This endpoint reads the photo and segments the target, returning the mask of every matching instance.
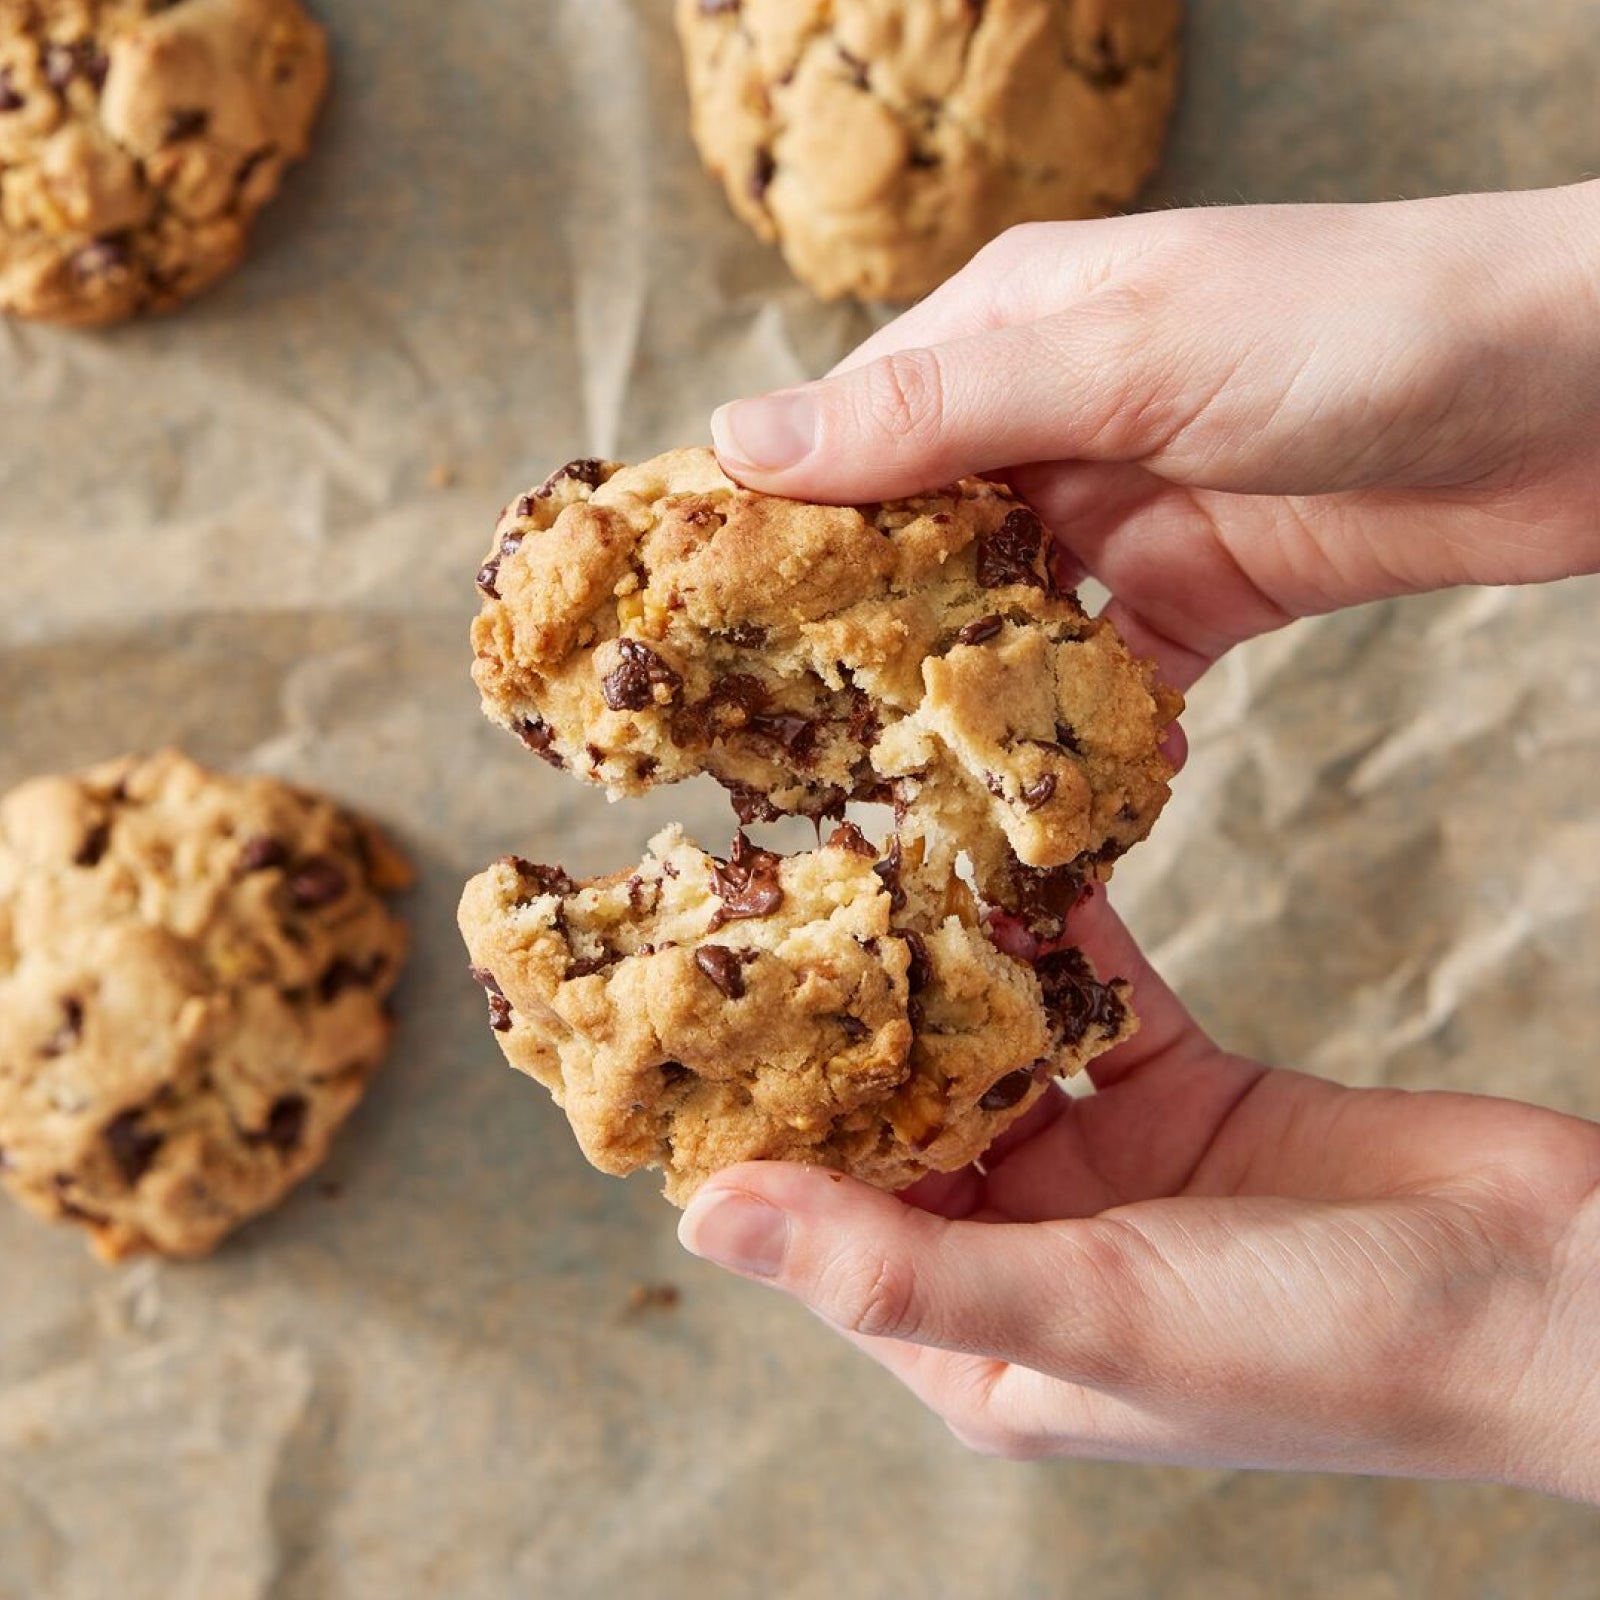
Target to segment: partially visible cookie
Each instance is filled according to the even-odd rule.
[[[588,1160],[609,1173],[661,1168],[668,1198],[681,1206],[710,1174],[745,1160],[789,1160],[829,1166],[889,1189],[968,1164],[1034,1103],[1052,1077],[1072,1074],[1136,1028],[1123,983],[1100,984],[1080,952],[1063,948],[1031,965],[1001,951],[986,934],[975,899],[959,880],[898,853],[885,860],[848,824],[817,850],[781,858],[739,839],[728,862],[709,857],[673,828],[658,836],[636,870],[578,884],[558,869],[507,858],[466,886],[459,921],[502,1048],[511,1064],[545,1085],[566,1111]]]
[[[803,504],[749,491],[727,479],[708,450],[675,451],[635,467],[576,461],[508,509],[478,580],[485,602],[474,628],[475,676],[488,714],[544,759],[621,797],[707,771],[729,789],[745,822],[786,814],[839,815],[848,800],[894,801],[904,833],[943,858],[967,851],[986,900],[1024,916],[1039,935],[1055,937],[1085,881],[1107,876],[1116,857],[1147,834],[1165,802],[1172,770],[1160,745],[1181,704],[1103,620],[1093,619],[1054,581],[1047,530],[1004,485],[973,479],[909,500],[852,508]]]
[[[393,1031],[386,1004],[404,956],[407,935],[384,899],[409,881],[409,869],[372,826],[326,799],[272,779],[222,777],[170,752],[108,763],[76,776],[32,780],[0,799],[0,1183],[33,1211],[86,1226],[98,1254],[110,1261],[148,1249],[179,1257],[205,1254],[240,1223],[270,1207],[323,1159],[331,1136],[356,1105]]]
[[[287,164],[304,155],[329,76],[325,35],[294,0],[0,0],[0,311],[55,322],[90,326],[172,308],[231,271],[242,257],[251,220],[276,192]]]
[[[985,243],[1016,223],[1106,215],[1132,199],[1159,157],[1177,82],[1179,0],[677,0],[677,22],[687,61],[693,132],[706,166],[721,180],[734,211],[764,239],[778,244],[794,272],[823,297],[915,298],[938,286]]]

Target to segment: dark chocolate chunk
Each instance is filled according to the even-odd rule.
[[[1072,948],[1063,948],[1041,957],[1034,965],[1045,1003],[1060,1028],[1063,1045],[1070,1047],[1080,1042],[1093,1027],[1115,1034],[1125,1019],[1125,1008],[1115,990],[1098,982],[1082,953]]]
[[[708,931],[714,932],[731,921],[765,917],[777,911],[783,902],[783,891],[779,882],[780,859],[777,855],[752,845],[742,831],[736,835],[730,861],[713,865],[712,886],[722,903],[712,918]]]
[[[827,847],[848,850],[857,854],[871,858],[876,858],[876,849],[857,826],[853,823],[846,821],[839,824],[827,840]]]
[[[728,628],[723,636],[739,648],[758,649],[767,644],[768,634],[766,628],[760,625],[746,622]]]
[[[1005,790],[1003,781],[999,775],[991,771],[985,771],[983,775],[984,784],[989,793],[997,798],[1005,799]]]
[[[210,125],[210,112],[201,108],[186,108],[173,111],[169,116],[164,131],[164,142],[169,144],[195,138],[204,134]]]
[[[867,1024],[853,1015],[841,1014],[835,1019],[843,1030],[847,1038],[853,1043],[859,1042],[870,1034],[871,1030]]]
[[[653,690],[661,686],[667,690],[669,702],[676,699],[682,687],[682,678],[656,652],[637,640],[625,637],[618,640],[619,664],[602,678],[601,691],[607,705],[613,711],[639,711],[658,704]]]
[[[635,775],[637,780],[641,782],[648,782],[654,775],[659,767],[659,759],[650,755],[637,757],[635,763]]]
[[[934,170],[942,165],[942,159],[938,154],[920,149],[913,149],[907,159],[907,166],[916,170]]]
[[[148,1171],[164,1142],[164,1135],[140,1128],[141,1109],[120,1113],[106,1125],[103,1134],[106,1144],[127,1185],[135,1186]]]
[[[304,1096],[297,1094],[286,1094],[275,1100],[269,1112],[266,1126],[256,1137],[256,1141],[270,1144],[282,1156],[287,1157],[295,1152],[302,1142],[309,1106]]]
[[[492,599],[500,599],[497,583],[502,558],[496,555],[485,562],[478,571],[476,577],[476,585],[485,596]]]
[[[1055,726],[1055,736],[1057,744],[1070,753],[1081,755],[1083,753],[1081,744],[1074,730],[1064,723],[1058,722]]]
[[[747,674],[728,674],[715,683],[706,698],[691,706],[682,707],[673,714],[668,729],[672,741],[681,748],[708,745],[722,735],[742,729],[770,702],[770,694],[757,678]]]
[[[81,247],[70,256],[68,262],[69,268],[80,281],[87,282],[125,270],[129,264],[130,258],[126,243],[118,237],[108,237],[95,240]]]
[[[960,629],[957,635],[958,641],[962,644],[971,646],[983,643],[994,637],[1003,629],[1003,618],[997,614],[991,614],[970,622]]]
[[[709,943],[695,951],[695,962],[703,974],[730,1000],[741,999],[745,993],[740,955],[730,948]]]
[[[986,589],[1012,585],[1028,585],[1041,588],[1047,587],[1047,580],[1041,568],[1048,538],[1044,525],[1034,513],[1024,508],[1018,508],[1009,513],[999,529],[979,542],[976,564],[977,582]]]
[[[691,1070],[681,1062],[669,1060],[661,1064],[660,1070],[664,1085],[670,1087],[685,1082],[694,1076]]]
[[[923,937],[915,930],[902,930],[900,936],[908,946],[910,958],[907,969],[907,981],[909,994],[915,995],[925,990],[932,980],[932,966]]]
[[[380,954],[365,962],[357,962],[344,957],[335,958],[320,976],[317,986],[318,997],[325,1004],[330,1004],[347,990],[371,988],[380,979],[387,964],[385,957]]]
[[[75,997],[69,996],[62,999],[62,1020],[56,1031],[41,1048],[40,1055],[47,1059],[59,1057],[72,1049],[83,1036],[84,1008],[82,1001]]]
[[[1043,807],[1054,795],[1057,785],[1056,775],[1047,773],[1021,791],[1022,800],[1029,811],[1036,811]]]
[[[46,82],[57,91],[64,91],[76,77],[81,76],[97,90],[103,87],[109,68],[108,58],[91,40],[82,40],[69,44],[52,43],[46,46],[42,57]]]
[[[576,887],[573,881],[561,868],[534,863],[513,855],[504,859],[517,873],[525,888],[531,884],[534,893],[527,898],[548,894],[563,896],[571,895]]]
[[[603,948],[599,954],[589,957],[575,957],[570,959],[564,973],[564,980],[569,981],[596,974],[614,965],[620,957],[616,952]]]
[[[490,1025],[494,1031],[502,1033],[511,1031],[513,1026],[513,1009],[509,1002],[502,995],[492,994],[488,996],[488,1006]]]
[[[15,89],[9,69],[0,69],[0,114],[11,113],[21,109],[26,103],[25,98]]]
[[[728,793],[737,818],[742,828],[756,823],[778,821],[782,814],[772,803],[769,796],[748,786],[724,781],[723,786]]]
[[[749,183],[749,191],[752,198],[759,202],[763,200],[776,174],[777,164],[773,153],[768,149],[763,148],[757,152]]]
[[[273,150],[269,147],[252,151],[243,158],[236,172],[234,181],[236,189],[241,190],[245,189],[255,175],[273,155]]]
[[[1108,30],[1101,28],[1093,42],[1090,60],[1084,64],[1084,76],[1097,88],[1110,89],[1122,86],[1129,78],[1129,67],[1117,54],[1115,44]]]
[[[792,713],[758,713],[748,718],[747,731],[756,737],[776,743],[800,766],[809,766],[815,761],[818,726],[812,719]]]
[[[564,480],[572,480],[591,488],[597,488],[604,482],[606,463],[596,458],[582,458],[568,463],[551,475],[537,493],[541,497],[548,497],[556,484]]]
[[[492,972],[488,969],[472,965],[469,970],[473,979],[490,994],[504,998],[503,990]]]
[[[302,910],[320,909],[339,901],[349,890],[349,875],[342,866],[325,856],[312,856],[304,859],[290,870],[287,880],[288,893],[296,908]]]
[[[892,840],[886,856],[876,864],[874,870],[880,878],[889,894],[891,910],[898,911],[906,907],[907,897],[900,881],[902,861],[902,849],[900,840],[897,834]]]
[[[91,868],[97,865],[103,858],[109,845],[111,833],[111,822],[107,819],[98,822],[91,827],[74,859],[76,866]]]
[[[1046,869],[1034,869],[1019,864],[1012,867],[1008,909],[1016,911],[1034,932],[1052,936],[1063,926],[1067,917],[1083,898],[1085,885],[1082,873],[1072,865]]]
[[[501,538],[499,546],[499,555],[503,558],[516,554],[524,541],[524,534],[514,530],[506,532]]]
[[[247,839],[241,849],[238,862],[239,870],[244,874],[280,868],[288,862],[290,855],[289,849],[283,841],[269,835],[258,835]]]
[[[1028,1094],[1035,1084],[1031,1067],[1016,1070],[1003,1077],[982,1096],[979,1102],[980,1108],[987,1111],[999,1111],[1014,1107]]]
[[[558,770],[564,769],[564,761],[558,752],[553,748],[554,732],[542,719],[535,716],[521,718],[514,726],[514,730],[524,746]]]
[[[550,491],[547,487],[540,491],[523,495],[516,503],[516,516],[524,519],[533,517],[538,497],[547,496]]]
[[[871,699],[864,691],[853,688],[850,692],[850,709],[847,733],[852,741],[868,748],[876,744],[881,734],[881,726]]]

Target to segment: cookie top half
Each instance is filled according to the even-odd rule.
[[[1019,911],[1040,874],[1055,874],[1073,891],[1147,833],[1167,798],[1171,768],[1159,747],[1181,704],[1103,620],[1091,618],[1053,579],[1050,540],[1038,517],[1003,485],[972,479],[914,499],[857,507],[809,505],[749,491],[727,479],[708,450],[690,448],[627,469],[601,462],[574,462],[507,510],[478,581],[485,603],[473,629],[474,673],[487,713],[545,760],[622,797],[705,772],[728,787],[742,820],[837,815],[848,800],[893,801],[906,828],[936,854],[968,853],[989,901]]]
[[[286,164],[304,155],[329,74],[325,35],[294,0],[0,0],[0,311],[56,322],[85,325],[118,321],[142,311],[169,309],[210,285],[238,263],[252,217],[277,192]]]
[[[400,971],[407,934],[385,899],[409,880],[408,868],[372,826],[329,800],[273,779],[220,776],[169,752],[109,763],[76,776],[31,779],[0,799],[0,1182],[30,1209],[83,1224],[106,1258],[152,1249],[176,1255],[202,1254],[242,1220],[268,1207],[317,1163],[381,1058],[393,1028],[384,1002]]]
[[[694,135],[706,165],[722,182],[732,207],[761,237],[778,243],[794,271],[824,297],[915,298],[937,286],[986,242],[1016,223],[1104,215],[1131,200],[1159,157],[1177,81],[1180,0],[677,0],[677,20],[686,58]]]

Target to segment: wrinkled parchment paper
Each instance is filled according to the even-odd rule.
[[[714,402],[820,371],[869,328],[861,310],[817,307],[730,218],[690,152],[665,0],[317,0],[337,38],[337,87],[318,152],[268,218],[247,272],[182,317],[98,337],[0,326],[0,782],[171,739],[205,759],[324,784],[389,821],[423,867],[399,1048],[324,1175],[204,1266],[97,1268],[75,1238],[0,1207],[0,1600],[500,1600],[513,1596],[901,1600],[908,1595],[1190,1600],[1371,1600],[1504,1595],[1593,1600],[1600,1534],[1586,1512],[1494,1489],[1084,1465],[1009,1466],[969,1457],[894,1384],[793,1306],[686,1260],[648,1176],[622,1184],[589,1171],[543,1093],[502,1066],[451,926],[461,880],[512,847],[587,872],[622,864],[672,815],[717,843],[728,829],[719,798],[687,789],[617,809],[538,765],[479,718],[466,674],[472,574],[501,502],[571,455],[639,455],[699,437]],[[1244,650],[1194,696],[1192,763],[1157,837],[1118,875],[1120,902],[1210,1027],[1236,1046],[1355,1081],[1501,1090],[1598,1116],[1600,587],[1579,583],[1535,593],[1465,593],[1347,615]],[[1600,0],[1195,1],[1186,103],[1156,203],[1367,197],[1571,180],[1600,163],[1594,80]],[[677,1308],[630,1306],[644,1284],[676,1284]]]

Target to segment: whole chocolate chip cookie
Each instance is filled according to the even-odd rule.
[[[370,825],[322,798],[271,779],[220,777],[168,752],[109,763],[77,776],[30,780],[0,799],[0,1183],[33,1211],[86,1226],[98,1254],[111,1260],[149,1249],[180,1257],[205,1254],[239,1223],[269,1208],[323,1159],[331,1136],[354,1108],[387,1046],[392,1026],[385,1004],[404,957],[406,932],[384,901],[410,878],[405,864]]]
[[[821,295],[910,300],[936,287],[986,242],[1016,223],[1106,215],[1132,199],[1159,157],[1177,82],[1180,0],[677,0],[678,29],[686,53],[694,135],[707,167],[722,181],[734,211],[764,239],[778,243],[793,270]]]
[[[1116,858],[1148,832],[1167,799],[1171,768],[1160,745],[1181,704],[1102,620],[1091,618],[1054,579],[1048,533],[1033,512],[1002,485],[971,479],[911,500],[851,508],[802,504],[745,490],[726,478],[707,450],[679,450],[630,469],[603,462],[574,462],[508,509],[478,581],[485,603],[474,627],[475,673],[487,713],[546,761],[623,796],[707,772],[726,785],[744,822],[791,814],[838,816],[847,801],[893,801],[902,837],[941,859],[966,852],[985,901],[1024,917],[1037,935],[1054,938],[1086,881],[1107,877]]]
[[[848,823],[815,851],[780,858],[739,838],[728,861],[711,859],[673,828],[658,837],[636,870],[577,884],[559,869],[507,858],[468,884],[459,913],[475,976],[487,992],[490,1022],[510,1063],[548,1087],[567,1113],[587,1158],[608,1173],[661,1168],[668,1198],[681,1206],[711,1173],[748,1159],[795,1160],[837,1168],[889,1189],[969,1163],[1034,1103],[1052,1077],[1073,1073],[1135,1029],[1123,984],[1101,984],[1080,952],[1061,948],[1030,964],[1002,952],[987,935],[976,899],[958,878],[913,847],[885,859]]]
[[[250,222],[277,191],[287,163],[304,155],[329,73],[325,36],[295,0],[0,0],[0,311],[78,326],[111,323],[143,311],[169,310],[232,271],[243,255]]]

